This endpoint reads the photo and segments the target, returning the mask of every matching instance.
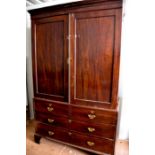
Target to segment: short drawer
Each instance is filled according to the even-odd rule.
[[[64,116],[68,116],[69,112],[69,106],[66,104],[62,104],[61,102],[61,104],[57,102],[51,102],[41,101],[37,100],[37,102],[36,100],[34,104],[35,110],[35,111],[47,114],[53,115]]]
[[[70,138],[69,133],[70,133],[67,129],[55,127],[39,123],[38,125],[37,123],[36,133],[40,135],[54,139],[59,140],[66,142],[70,142]]]
[[[77,134],[79,133],[72,132],[70,136],[71,142],[72,144],[82,147],[96,151],[102,152],[102,154],[104,153],[112,155],[114,151],[114,147],[115,143],[113,140],[109,140],[101,138],[97,138],[92,136],[88,136],[81,134]]]
[[[68,123],[69,125],[68,121],[68,118],[64,117],[60,117],[47,115],[40,114],[36,112],[35,114],[35,118],[36,120],[50,125],[55,126],[61,127],[68,128]]]
[[[70,129],[75,131],[85,133],[87,134],[96,136],[101,137],[112,139],[115,139],[116,127],[115,125],[105,124],[99,124],[95,125],[97,124],[87,123],[75,121],[72,121],[70,124]]]
[[[116,125],[117,121],[117,111],[109,110],[102,110],[94,108],[90,108],[80,107],[73,106],[72,105],[71,110],[72,119],[77,121],[81,121],[81,120],[85,122],[102,123],[108,124],[112,124]]]

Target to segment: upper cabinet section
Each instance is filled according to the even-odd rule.
[[[66,101],[68,100],[68,64],[67,66],[68,50],[67,45],[68,45],[67,41],[68,29],[68,20],[67,16],[62,15],[64,16],[59,16],[40,19],[41,20],[36,20],[32,22],[33,34],[33,61],[34,75],[33,73],[34,79],[34,90],[35,96],[40,97],[42,97],[55,100]]]
[[[62,5],[46,7],[41,9],[31,10],[32,28],[32,37],[33,47],[32,51],[33,55],[33,66],[34,96],[37,97],[59,101],[68,102],[71,104],[108,108],[112,108],[113,109],[117,107],[117,98],[119,74],[120,45],[121,39],[122,6],[122,0],[83,0],[85,1],[76,2]]]

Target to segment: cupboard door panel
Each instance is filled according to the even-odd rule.
[[[113,51],[113,45],[114,23],[114,17],[98,17],[94,18],[90,18],[78,19],[77,22],[76,26],[77,26],[76,32],[78,37],[77,36],[76,55],[76,89],[76,98],[81,99],[96,101],[102,102],[106,101],[108,102],[110,101],[111,83],[112,74],[111,69],[112,71]]]
[[[53,17],[45,18],[38,20],[34,23],[34,30],[35,44],[33,53],[35,58],[34,70],[35,94],[35,95],[40,97],[44,97],[57,100],[66,101],[67,99],[68,89],[67,87],[68,79],[67,54],[67,39],[66,41],[68,28],[67,27],[67,17],[65,16],[59,16],[57,17]]]
[[[113,89],[117,90],[117,86],[115,85],[116,79],[118,75],[114,71],[114,64],[116,71],[118,67],[117,52],[119,53],[119,48],[116,49],[115,43],[119,40],[119,35],[116,36],[117,26],[116,26],[118,22],[116,22],[120,16],[119,11],[113,10],[108,10],[104,11],[98,11],[82,13],[78,13],[74,14],[74,19],[72,16],[72,22],[75,28],[71,31],[74,36],[74,43],[72,40],[72,51],[74,48],[74,52],[71,51],[72,64],[71,65],[71,73],[73,74],[71,78],[71,99],[73,103],[77,103],[86,105],[103,106],[101,105],[108,107],[114,100],[115,96],[117,96],[116,91],[113,94]]]

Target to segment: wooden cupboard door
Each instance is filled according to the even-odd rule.
[[[111,107],[116,105],[117,99],[118,78],[119,64],[120,40],[121,15],[121,9],[112,9],[114,10],[95,11],[82,13],[77,13],[73,14],[70,18],[72,26],[71,33],[72,37],[71,44],[71,89],[71,102],[77,104],[81,104],[93,106],[106,107]]]
[[[34,95],[37,97],[49,98],[50,99],[62,101],[67,101],[68,99],[68,67],[67,63],[68,53],[67,41],[68,29],[68,16],[64,15],[63,16],[59,16],[44,18],[32,21],[32,32],[33,32],[32,36],[34,46],[33,47],[33,68],[34,90]]]

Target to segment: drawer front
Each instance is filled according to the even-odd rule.
[[[47,137],[54,139],[60,140],[66,142],[70,142],[70,138],[69,133],[71,133],[67,130],[63,128],[59,128],[43,124],[39,123],[38,125],[37,123],[36,133],[41,135]]]
[[[104,110],[100,110],[91,108],[77,107],[73,106],[72,105],[71,110],[72,119],[77,121],[81,121],[81,120],[85,122],[99,123],[112,124],[116,125],[117,121],[117,111]]]
[[[69,125],[68,120],[68,119],[64,117],[59,117],[47,115],[39,114],[36,112],[35,115],[36,120],[47,124],[49,125],[61,127],[68,128],[68,123]]]
[[[61,128],[51,126],[39,123],[38,125],[37,123],[36,133],[38,134],[49,138],[58,140],[69,143],[73,145],[75,145],[79,147],[83,147],[89,149],[93,151],[96,151],[104,153],[111,155],[113,154],[114,150],[114,148],[115,142],[112,140],[102,138],[98,138],[93,136],[90,136],[82,134]]]
[[[116,126],[115,125],[103,124],[98,125],[90,123],[85,123],[76,121],[72,121],[72,123],[70,123],[70,129],[75,131],[85,133],[91,135],[102,137],[111,139],[115,139]]]
[[[53,102],[37,101],[35,101],[35,109],[38,113],[39,112],[52,115],[63,116],[68,116],[69,114],[69,106],[66,104],[61,104]]]
[[[113,154],[114,148],[114,144],[115,144],[113,140],[109,140],[101,138],[96,138],[92,136],[88,136],[81,134],[77,134],[79,133],[72,132],[71,136],[70,134],[71,143],[75,145],[87,148],[92,150],[101,152],[109,154]]]

